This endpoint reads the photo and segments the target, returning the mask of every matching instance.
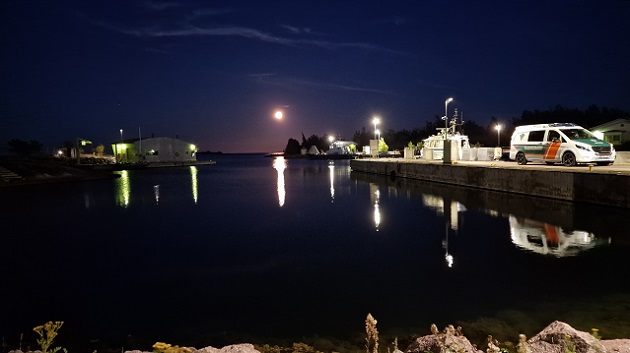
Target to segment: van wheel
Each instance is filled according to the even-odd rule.
[[[528,162],[526,158],[525,157],[524,153],[520,152],[516,154],[516,160],[519,165],[524,165]]]
[[[562,161],[563,165],[568,166],[575,166],[576,164],[576,160],[575,155],[571,152],[566,152],[562,157]]]

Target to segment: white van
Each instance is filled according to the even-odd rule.
[[[516,127],[511,139],[510,160],[516,160],[518,164],[525,164],[529,162],[544,162],[548,164],[561,163],[567,166],[573,166],[579,163],[595,163],[599,165],[608,165],[614,162],[616,153],[612,145],[595,137],[591,132],[575,124],[569,123],[554,123],[550,124],[526,125]]]

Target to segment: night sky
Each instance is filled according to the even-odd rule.
[[[582,109],[592,104],[630,111],[630,0],[461,1],[440,0],[396,1],[182,1],[178,0],[60,1],[5,0],[0,2],[0,147],[6,149],[8,139],[38,140],[49,147],[79,137],[108,145],[119,140],[121,128],[125,139],[151,135],[176,137],[197,144],[201,150],[232,152],[266,152],[282,150],[290,137],[331,134],[349,140],[362,126],[372,132],[372,116],[381,116],[381,130],[422,128],[437,115],[443,116],[445,98],[454,97],[448,108],[463,111],[465,120],[473,120],[485,127],[493,116],[505,122],[527,110],[544,110],[559,105]],[[281,122],[272,117],[278,108],[285,113]]]

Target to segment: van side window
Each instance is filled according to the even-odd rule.
[[[544,139],[545,130],[540,130],[538,131],[532,131],[529,133],[529,137],[528,141],[531,142],[542,142]]]
[[[554,130],[549,130],[549,131],[547,139],[548,142],[562,142],[562,140],[559,132]]]
[[[524,133],[520,133],[514,136],[514,142],[520,143],[523,142],[527,142],[527,138],[528,134],[527,132],[522,132]]]

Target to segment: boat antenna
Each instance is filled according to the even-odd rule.
[[[452,131],[453,135],[456,134],[456,130],[458,117],[458,108],[455,108],[454,111],[453,120],[451,120]]]

